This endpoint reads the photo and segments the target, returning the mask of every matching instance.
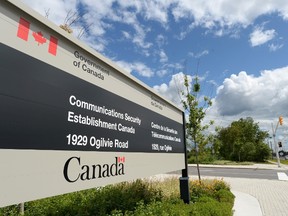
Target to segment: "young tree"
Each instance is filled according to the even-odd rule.
[[[186,132],[189,139],[190,137],[195,146],[196,156],[197,168],[199,181],[201,181],[200,171],[199,166],[199,150],[204,148],[208,138],[202,133],[209,128],[209,126],[213,124],[213,121],[211,121],[207,124],[203,125],[203,120],[206,114],[207,109],[212,105],[212,101],[209,97],[205,96],[203,102],[200,102],[199,98],[200,88],[199,79],[197,75],[192,81],[192,85],[190,86],[188,77],[186,74],[184,77],[184,91],[181,92],[183,97],[182,102],[183,106],[188,117],[186,125]]]

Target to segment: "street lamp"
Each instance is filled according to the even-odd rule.
[[[277,124],[275,129],[274,131],[273,123],[271,123],[272,127],[272,130],[274,143],[276,154],[278,167],[282,167],[280,165],[279,150],[279,147],[276,142],[276,132],[278,128],[279,124],[282,125],[283,125],[283,117],[281,116],[279,116],[279,121],[278,119]]]

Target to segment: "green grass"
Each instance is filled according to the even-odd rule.
[[[252,165],[255,163],[251,162],[247,162],[243,161],[245,162],[240,162],[225,160],[216,160],[214,161],[210,164],[217,165]]]
[[[288,165],[288,160],[286,160],[280,159],[280,163],[283,164]],[[277,159],[271,159],[273,160],[269,160],[275,163],[277,163]]]

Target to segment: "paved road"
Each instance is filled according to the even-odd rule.
[[[277,172],[279,172],[279,170],[259,169],[248,169],[238,168],[212,167],[214,168],[208,167],[200,167],[200,174],[204,176],[224,177],[241,178],[265,179],[272,180],[277,180],[278,178]],[[188,171],[189,175],[197,175],[197,171],[196,167],[189,166]],[[180,170],[175,172],[172,173],[174,174],[181,174]],[[287,171],[280,171],[283,172],[288,173]]]

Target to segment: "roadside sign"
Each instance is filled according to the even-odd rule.
[[[5,30],[0,35],[0,154],[0,207],[66,193],[149,176],[185,168],[185,154],[183,120],[183,113],[175,106],[154,92],[148,87],[120,69],[112,62],[78,41],[68,34],[18,1],[14,0],[6,0],[0,2],[0,27]]]

